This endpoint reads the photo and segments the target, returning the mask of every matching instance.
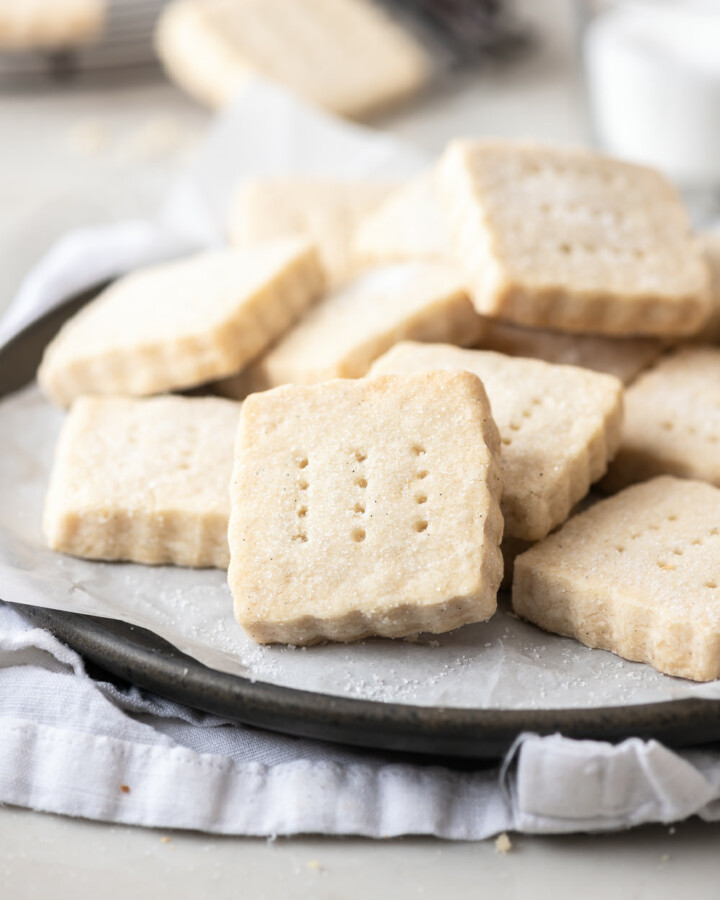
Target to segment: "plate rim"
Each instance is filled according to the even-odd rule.
[[[118,620],[7,602],[25,618],[51,632],[90,661],[118,677],[177,702],[256,727],[292,735],[381,751],[395,751],[419,760],[423,756],[482,761],[499,759],[522,732],[615,742],[631,737],[655,738],[673,747],[695,746],[720,740],[720,700],[685,698],[660,702],[598,707],[535,709],[480,709],[469,707],[421,706],[338,696],[267,683],[215,670],[190,657],[150,631]],[[107,281],[79,293],[32,321],[0,348],[0,400],[33,381],[42,351],[66,319],[91,299],[106,285]]]

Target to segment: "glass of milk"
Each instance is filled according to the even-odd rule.
[[[593,8],[583,32],[583,55],[588,93],[596,137],[601,148],[614,155],[661,169],[685,191],[720,191],[720,0],[626,0],[622,2],[585,3]]]

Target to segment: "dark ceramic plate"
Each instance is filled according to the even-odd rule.
[[[530,731],[542,734],[561,732],[569,737],[616,741],[632,736],[657,739],[679,747],[720,741],[720,701],[691,699],[652,704],[602,708],[538,710],[492,710],[410,706],[347,699],[259,683],[216,671],[199,663],[148,631],[113,620],[18,605],[14,608],[36,624],[44,626],[95,665],[117,677],[174,700],[248,724],[290,734],[384,750],[472,760],[491,760],[502,755],[520,732]],[[20,388],[32,380],[44,348],[65,319],[97,292],[91,291],[75,299],[31,325],[0,351],[0,397]]]

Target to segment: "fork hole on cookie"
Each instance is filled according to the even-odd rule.
[[[306,506],[300,506],[297,512],[297,516],[300,518],[304,518],[307,514],[308,510]]]
[[[354,505],[353,511],[358,514],[363,514],[365,511],[365,505],[359,502]]]
[[[299,489],[303,491],[307,489],[309,485],[307,481],[305,479],[301,479],[298,484]]]
[[[298,465],[299,469],[304,469],[308,464],[308,460],[305,456],[299,460]]]
[[[668,431],[672,430],[673,426],[672,422],[668,421],[662,421],[661,426],[664,430]]]
[[[361,528],[354,528],[351,533],[352,540],[357,543],[359,543],[365,540],[366,534],[365,530]]]
[[[717,588],[717,584],[715,581],[709,580],[704,583],[704,587],[711,589],[716,589]]]
[[[506,446],[510,446],[512,443],[512,439],[508,437],[502,437],[501,440],[502,444]]]
[[[621,553],[625,552],[625,547],[623,546],[616,546],[615,548],[617,552]]]
[[[415,498],[416,503],[419,505],[425,504],[427,501],[427,495],[423,494],[418,494]]]
[[[364,477],[360,477],[355,479],[355,485],[361,489],[365,489],[367,486],[367,481]]]
[[[307,542],[308,539],[305,533],[300,532],[294,535],[292,539],[294,542]]]
[[[417,520],[414,524],[414,530],[419,533],[425,532],[428,526],[428,522],[425,520]]]
[[[418,444],[414,444],[411,449],[412,449],[412,453],[416,456],[420,456],[425,454],[426,452],[425,448]]]
[[[367,454],[361,450],[357,450],[355,453],[355,457],[358,462],[362,462],[366,460],[367,458]]]
[[[667,517],[668,519],[668,521],[672,522],[677,521],[677,515],[673,514],[671,514]]]

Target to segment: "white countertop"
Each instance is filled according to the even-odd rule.
[[[716,897],[717,849],[720,827],[695,820],[675,827],[655,826],[615,835],[538,837],[512,834],[513,850],[503,856],[492,842],[452,843],[423,838],[383,841],[310,837],[269,841],[149,830],[76,820],[0,806],[0,899],[5,900],[86,898],[155,898],[160,884],[168,896],[256,897],[385,898],[463,896],[554,898],[578,893],[585,900],[617,894],[627,898]],[[67,87],[45,94],[0,95],[0,310],[7,305],[25,271],[67,227],[152,214],[209,121],[209,116],[159,80],[102,89]],[[433,152],[459,133],[525,136],[581,143],[586,136],[582,97],[573,73],[569,0],[526,1],[521,5],[539,21],[544,43],[518,63],[474,74],[450,92],[444,91],[376,124]]]

